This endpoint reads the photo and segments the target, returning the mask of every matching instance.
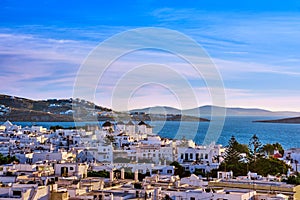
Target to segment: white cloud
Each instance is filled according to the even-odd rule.
[[[79,65],[97,42],[90,40],[43,37],[39,35],[10,33],[6,30],[0,36],[0,58],[1,78],[5,85],[0,86],[1,91],[5,93],[30,97],[71,97],[74,82]],[[202,28],[186,29],[196,40],[208,47],[216,47],[216,50],[207,49],[214,56],[213,60],[222,75],[226,86],[226,81],[238,80],[242,84],[245,75],[255,83],[257,74],[269,74],[282,75],[288,77],[298,77],[300,73],[297,67],[300,62],[296,55],[288,57],[283,56],[276,58],[278,52],[273,56],[266,53],[266,61],[254,57],[252,43],[255,38],[248,36],[254,34],[255,30],[249,30],[249,24],[237,31],[231,41],[225,38],[231,38],[231,32],[225,32],[222,36],[219,28],[209,37],[211,29],[206,31]],[[112,64],[101,79],[100,85],[90,85],[88,80],[85,83],[87,87],[98,87],[96,94],[96,102],[107,106],[111,105],[110,95],[115,88],[118,81],[131,70],[143,64],[157,63],[169,66],[175,74],[181,75],[181,80],[187,79],[197,95],[198,105],[212,104],[211,96],[205,86],[205,81],[192,66],[176,56],[162,51],[145,50],[132,53],[121,58]],[[293,95],[300,92],[294,88],[286,88],[287,94],[283,97],[275,94],[282,92],[275,88],[272,92],[268,90],[253,88],[249,82],[246,86],[241,84],[226,87],[227,105],[232,106],[240,106],[270,108],[278,110],[287,109],[300,109],[297,103],[298,95]],[[178,104],[173,93],[154,87],[135,88],[137,92],[129,100],[129,104],[136,105],[161,105],[166,104],[177,107],[184,106]],[[173,76],[169,74],[165,74],[158,70],[149,70],[145,73],[141,73],[139,77],[132,76],[124,85],[117,85],[122,89],[133,87],[136,81],[145,80],[149,77],[154,77],[160,80],[168,79],[170,86],[176,86],[178,76]],[[82,37],[95,38],[105,38],[107,33],[98,34],[92,31],[87,31],[85,36],[85,30],[72,30]],[[211,66],[203,64],[203,69],[208,79],[215,76],[207,71]],[[292,34],[290,27],[287,25],[281,29],[280,34]],[[185,93],[184,87],[176,89],[181,93]],[[183,95],[183,99],[188,102],[189,95]],[[186,19],[183,12],[177,16]],[[295,40],[299,35],[295,35],[289,39]],[[189,49],[190,55],[195,56],[192,49]],[[237,33],[245,33],[249,31],[248,35],[240,35]],[[269,35],[260,36],[260,41]],[[167,19],[172,21],[172,15]],[[282,62],[276,64],[274,60]],[[287,104],[283,102],[285,96]],[[120,30],[117,27],[114,31]]]
[[[214,62],[223,75],[225,75],[224,78],[236,78],[242,78],[241,74],[253,73],[262,74],[260,73],[273,74],[277,74],[293,76],[300,76],[300,72],[296,71],[295,68],[290,68],[292,67],[282,65],[280,66],[273,65],[255,62],[247,62],[237,61],[218,59],[213,59]]]

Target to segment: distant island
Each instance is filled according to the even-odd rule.
[[[276,119],[272,120],[257,120],[252,122],[270,123],[283,123],[296,124],[300,124],[300,117],[293,117],[291,118]]]
[[[177,114],[152,114],[141,112],[130,112],[130,119],[134,121],[196,121],[203,122],[207,122],[211,121],[205,118],[198,117],[185,115]],[[120,118],[122,118],[121,115]]]
[[[162,114],[162,112],[168,114],[179,114],[191,116],[204,116],[211,116],[211,113],[213,109],[218,113],[222,114],[225,108],[226,114],[226,116],[260,116],[264,117],[269,116],[288,116],[286,117],[300,116],[300,112],[286,111],[272,111],[263,109],[255,108],[248,108],[228,107],[224,108],[219,106],[205,105],[206,106],[202,106],[195,108],[182,110],[171,107],[165,106],[158,106],[143,108],[130,110],[130,112],[141,112],[155,114]]]

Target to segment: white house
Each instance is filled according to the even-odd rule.
[[[220,157],[224,154],[225,150],[226,149],[221,147],[223,146],[219,145],[212,144],[208,146],[196,146],[195,148],[191,147],[180,147],[180,145],[177,149],[178,153],[178,162],[181,163],[189,162],[191,163],[196,161],[202,163],[206,164],[210,164],[220,162],[218,159]]]
[[[61,151],[59,152],[34,152],[32,155],[32,163],[35,163],[39,161],[51,160],[56,161],[67,160],[68,157],[73,156],[75,156],[71,153],[69,153],[65,151]]]
[[[21,126],[18,126],[13,124],[9,121],[8,120],[1,125],[4,126],[6,129],[6,131],[19,131],[21,128]]]
[[[300,169],[300,148],[290,148],[292,149],[285,150],[284,155],[284,160],[286,160],[292,167],[295,172],[297,169],[299,173]]]
[[[233,177],[233,172],[232,171],[228,172],[226,172],[218,171],[217,174],[217,178],[220,179],[232,179]]]
[[[197,176],[193,174],[189,177],[182,178],[180,181],[180,184],[186,184],[190,186],[203,187],[204,183],[203,183],[202,179],[201,179]]]
[[[135,133],[135,126],[133,122],[132,121],[128,121],[130,122],[126,123],[126,127],[124,128],[126,128],[125,132],[131,134]]]
[[[142,121],[138,123],[137,130],[138,130],[137,132],[139,133],[152,134],[152,127],[148,124],[147,124],[143,121]]]
[[[41,126],[32,126],[31,129],[32,132],[43,133],[44,133],[48,130],[47,129]]]
[[[55,175],[58,176],[62,176],[66,177],[75,176],[78,178],[83,178],[87,177],[87,173],[88,165],[83,163],[56,163],[54,166]]]

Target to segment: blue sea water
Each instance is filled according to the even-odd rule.
[[[260,141],[264,144],[269,143],[274,143],[279,142],[286,149],[294,147],[300,147],[300,124],[290,124],[268,123],[253,123],[254,120],[266,119],[283,118],[281,117],[226,117],[225,123],[220,136],[215,143],[226,146],[231,136],[235,136],[239,143],[248,144],[251,137],[255,134],[259,137]],[[164,122],[160,121],[153,121],[149,123],[153,126],[153,132],[156,133],[162,137],[171,138],[181,139],[183,136],[187,139],[192,139],[198,144],[202,144],[204,140],[210,122],[203,122],[199,123],[195,122],[177,121],[168,121]],[[75,126],[73,122],[36,122],[35,125],[41,125],[47,128],[51,126],[58,125],[65,127]],[[25,126],[30,126],[34,124],[31,122],[15,122],[15,124]],[[91,122],[83,122],[76,125],[81,126],[87,124],[91,124]],[[193,131],[193,127],[197,127],[196,131]],[[96,124],[99,122],[94,122],[92,123]]]
[[[239,143],[248,144],[250,139],[255,133],[263,144],[270,143],[274,143],[278,142],[286,149],[294,147],[300,147],[300,124],[290,124],[268,123],[253,123],[254,120],[265,119],[274,119],[274,117],[226,117],[224,125],[221,134],[216,143],[226,146],[231,136],[235,136]],[[154,125],[154,132],[157,132],[156,127],[162,128],[159,132],[160,137],[175,138],[181,139],[183,136],[188,139],[192,139],[198,144],[202,144],[208,129],[209,122],[203,122],[199,123],[199,126],[196,134],[188,131],[191,126],[198,122],[166,122],[163,127],[160,125],[164,122],[152,122],[152,125]],[[178,133],[179,126],[183,126]]]

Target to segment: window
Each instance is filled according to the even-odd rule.
[[[153,157],[156,157],[156,154],[153,154]]]
[[[195,200],[195,197],[190,197],[190,200]]]
[[[72,167],[70,167],[70,170],[74,170],[74,168]]]
[[[185,160],[188,160],[188,153],[185,153]]]
[[[205,154],[205,159],[208,159],[208,154]]]
[[[167,170],[167,171],[168,174],[172,174],[173,171],[171,170]]]
[[[185,158],[184,157],[183,153],[182,155],[181,153],[181,159]]]
[[[193,155],[194,154],[190,153],[190,159],[193,159]]]
[[[13,196],[22,196],[22,195],[21,191],[13,191]]]

